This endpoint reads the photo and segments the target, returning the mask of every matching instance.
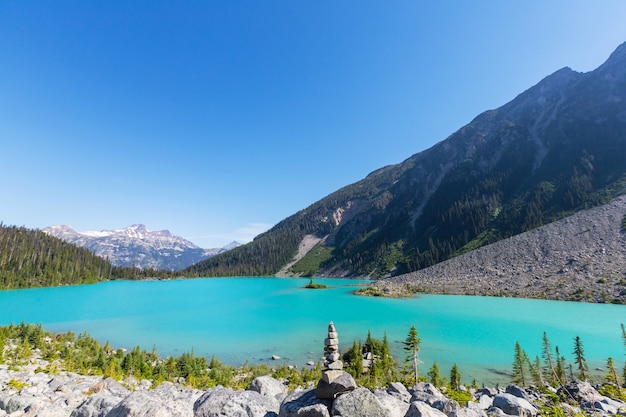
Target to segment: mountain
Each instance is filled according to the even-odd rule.
[[[223,248],[209,249],[202,249],[191,242],[173,234],[166,230],[158,231],[151,231],[141,224],[137,224],[118,230],[110,230],[79,232],[75,231],[72,227],[63,225],[56,225],[45,228],[43,232],[85,248],[98,255],[109,259],[114,265],[128,267],[132,266],[147,269],[151,268],[164,270],[177,271],[240,245],[236,241]]]
[[[114,266],[107,260],[94,254],[88,250],[45,233],[39,230],[33,230],[22,227],[6,226],[0,222],[0,289],[6,289],[84,284],[117,279],[173,278],[173,274],[166,271],[157,271],[148,269],[128,268]]]
[[[419,270],[483,246],[555,221],[581,210],[606,203],[626,190],[626,46],[622,43],[601,67],[586,74],[564,68],[547,77],[500,108],[484,112],[446,139],[398,164],[381,168],[360,181],[345,187],[287,218],[246,245],[201,262],[187,269],[186,273],[200,275],[318,275],[386,277]]]

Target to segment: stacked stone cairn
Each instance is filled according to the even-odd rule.
[[[334,400],[339,395],[356,389],[356,383],[350,374],[343,370],[343,363],[340,359],[338,333],[332,321],[328,324],[328,335],[324,343],[324,361],[323,365],[322,378],[318,383],[316,390],[316,394],[317,398]]]

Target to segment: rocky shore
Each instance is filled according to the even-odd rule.
[[[456,257],[428,268],[407,274],[377,281],[371,295],[406,296],[417,292],[430,293],[500,296],[625,304],[626,297],[626,196],[621,196],[605,205],[577,213],[569,217]]]
[[[410,388],[398,382],[373,391],[362,387],[352,387],[331,398],[319,398],[314,387],[297,389],[289,392],[285,383],[268,376],[257,377],[247,389],[238,391],[220,386],[203,391],[165,382],[154,388],[149,381],[128,380],[121,383],[110,378],[72,374],[50,375],[36,370],[44,364],[35,362],[16,370],[8,369],[7,365],[0,365],[0,416],[57,417],[138,417],[142,416],[225,417],[317,416],[462,417],[561,415],[589,414],[601,416],[626,415],[626,403],[602,395],[587,382],[575,382],[558,390],[536,390],[512,385],[505,388],[483,388],[470,391],[472,400],[463,405],[447,396],[431,384],[419,383]]]

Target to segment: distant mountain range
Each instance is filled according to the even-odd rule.
[[[203,261],[185,270],[188,274],[204,276],[261,275],[311,275],[391,277],[422,269],[483,246],[555,221],[584,209],[604,204],[626,191],[626,44],[621,44],[601,67],[586,74],[563,67],[500,108],[484,112],[442,142],[397,164],[381,168],[360,181],[345,187],[287,218],[246,245]]]
[[[54,225],[41,230],[47,234],[87,249],[97,255],[108,259],[114,266],[149,268],[176,271],[183,269],[191,265],[239,246],[236,241],[222,248],[203,249],[183,238],[172,234],[168,230],[151,231],[141,224],[137,224],[118,230],[108,230],[79,232],[67,225]]]

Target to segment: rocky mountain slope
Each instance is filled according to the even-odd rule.
[[[481,248],[419,271],[376,282],[375,287],[388,295],[418,292],[430,292],[475,295],[501,295],[549,299],[619,303],[626,303],[626,196],[622,196],[605,205],[583,211],[569,217]]]
[[[200,275],[270,275],[279,272],[289,275],[365,276],[378,277],[393,276],[419,270],[480,247],[558,220],[583,209],[606,203],[626,190],[626,44],[622,44],[597,70],[581,74],[566,67],[547,77],[500,108],[484,112],[445,140],[399,164],[385,167],[372,173],[362,180],[339,190],[284,220],[252,242],[230,252],[206,260],[188,269],[186,273]],[[319,242],[304,255],[299,249],[303,242],[318,238]]]
[[[107,258],[115,266],[133,266],[146,269],[152,268],[165,270],[178,271],[203,260],[239,246],[236,241],[223,248],[207,249],[201,248],[191,242],[173,234],[166,230],[158,231],[150,231],[143,225],[137,224],[118,230],[105,230],[94,232],[78,232],[69,226],[57,225],[48,227],[42,230],[48,234],[85,248],[102,257]]]

